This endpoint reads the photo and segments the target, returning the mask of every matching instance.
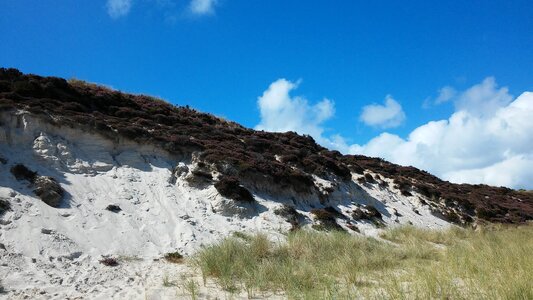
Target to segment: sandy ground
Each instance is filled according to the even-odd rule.
[[[199,299],[250,299],[244,290],[236,293],[232,293],[222,290],[213,280],[209,279],[204,283],[202,276],[186,264],[175,264],[160,260],[141,260],[130,258],[123,258],[119,260],[120,264],[115,267],[104,266],[96,261],[85,259],[74,261],[53,262],[39,261],[33,262],[22,257],[11,257],[10,261],[2,263],[1,269],[17,269],[23,267],[17,274],[8,277],[8,284],[7,293],[0,294],[0,298],[11,299],[146,299],[154,300],[163,299],[193,299],[193,295]],[[284,299],[283,295],[257,292],[253,295],[252,299]],[[28,282],[28,277],[35,278]]]

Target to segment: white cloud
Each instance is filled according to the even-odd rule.
[[[513,97],[508,93],[508,89],[504,87],[498,89],[494,77],[487,77],[483,82],[468,89],[455,101],[456,110],[464,110],[477,115],[488,115],[492,114],[501,107],[506,105],[512,101]]]
[[[460,94],[455,99],[456,110],[447,120],[433,121],[414,129],[406,139],[387,133],[383,133],[362,146],[358,145],[347,146],[349,152],[381,157],[387,160],[404,165],[411,165],[426,170],[443,178],[454,182],[481,183],[518,188],[533,188],[533,97],[533,93],[527,91],[514,100],[506,88],[498,88],[494,78],[490,77]]]
[[[190,10],[193,14],[200,15],[212,14],[214,11],[214,6],[217,4],[218,0],[191,0],[189,7]]]
[[[396,127],[402,124],[405,119],[405,114],[400,104],[396,101],[389,95],[385,99],[384,105],[375,104],[364,106],[359,119],[367,125],[377,127],[385,128],[389,128]]]
[[[332,117],[335,112],[334,102],[326,98],[319,102],[313,105],[309,104],[308,100],[300,96],[291,96],[290,92],[298,87],[299,82],[294,83],[285,79],[279,79],[270,84],[269,88],[258,99],[258,104],[261,118],[260,122],[254,129],[278,132],[294,131],[300,134],[307,134],[313,137],[316,141],[324,146],[337,149],[335,138],[329,139],[323,136],[324,130],[323,123]]]
[[[108,14],[113,18],[118,18],[124,16],[128,14],[131,8],[132,2],[132,0],[108,0],[106,5]]]
[[[435,104],[440,104],[446,102],[450,100],[455,96],[457,92],[456,91],[453,87],[447,86],[445,86],[439,90],[439,94],[437,98],[435,100]]]
[[[531,181],[533,174],[533,155],[516,155],[484,168],[466,170],[454,171],[444,174],[448,179],[453,182],[491,183],[495,185],[512,187],[525,188],[531,189],[532,186]]]
[[[213,14],[215,6],[218,4],[218,0],[190,0],[190,2],[184,4],[189,12],[195,15],[206,15]],[[106,6],[109,16],[115,19],[128,15],[131,9],[133,0],[107,0]],[[149,2],[154,5],[161,9],[165,10],[166,15],[167,13],[166,19],[170,19],[172,20],[176,18],[175,12],[176,0],[151,0],[147,2]]]

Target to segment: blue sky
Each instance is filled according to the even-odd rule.
[[[532,135],[523,136],[524,143],[515,147],[500,147],[484,162],[462,161],[452,169],[427,163],[439,156],[434,153],[422,162],[408,159],[406,155],[423,155],[419,152],[372,150],[372,143],[384,142],[383,133],[394,136],[395,141],[381,145],[386,149],[398,148],[400,138],[408,149],[411,133],[433,121],[445,120],[462,111],[473,113],[475,120],[489,122],[494,115],[476,115],[478,108],[467,103],[493,103],[498,109],[505,108],[524,92],[533,90],[533,1],[328,1],[172,0],[39,1],[0,0],[0,66],[19,68],[24,72],[80,79],[105,84],[124,91],[154,95],[180,105],[186,105],[236,121],[246,126],[278,131],[289,129],[313,135],[322,144],[347,152],[381,156],[399,163],[416,165],[453,181],[482,182],[518,187],[530,186],[520,180],[490,179],[491,172],[484,170],[517,156],[533,166],[532,150],[523,150],[533,143]],[[506,167],[510,177],[521,176],[533,182],[533,173],[520,173],[516,167]],[[459,144],[458,148],[478,149],[485,145]],[[460,149],[436,152],[460,156]],[[421,144],[442,147],[443,139],[438,144],[426,142]],[[477,150],[467,154],[474,160],[479,154]],[[530,128],[528,123],[518,130],[523,133]],[[464,177],[464,171],[481,173]],[[459,176],[448,174],[463,171]]]

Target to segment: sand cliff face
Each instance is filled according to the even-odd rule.
[[[0,156],[6,159],[6,163],[0,165],[0,197],[9,199],[12,207],[2,216],[2,242],[9,247],[23,247],[19,251],[29,256],[42,255],[62,256],[78,252],[95,256],[120,252],[144,256],[154,256],[177,250],[189,254],[202,244],[210,243],[234,231],[288,231],[292,226],[285,217],[274,212],[285,206],[294,208],[300,216],[297,226],[317,225],[321,221],[310,211],[333,207],[336,223],[349,231],[348,224],[359,227],[362,233],[373,233],[376,227],[372,220],[352,218],[353,211],[368,206],[374,207],[380,212],[383,224],[399,224],[411,222],[421,226],[446,226],[446,222],[432,215],[427,207],[421,204],[418,195],[406,197],[377,183],[361,185],[355,182],[360,176],[353,173],[353,180],[339,183],[314,177],[315,184],[329,196],[325,199],[319,194],[280,191],[280,187],[259,182],[247,186],[255,199],[247,202],[224,197],[214,186],[221,175],[193,159],[184,160],[156,148],[127,141],[115,141],[99,135],[67,127],[60,127],[46,123],[26,112],[0,113]],[[51,207],[39,199],[26,181],[16,179],[10,169],[19,163],[40,175],[52,177],[61,185],[65,194],[58,208]],[[40,240],[57,235],[70,246],[58,245],[57,249]],[[105,210],[110,205],[121,207],[119,213]],[[26,237],[24,241],[17,241],[21,235]],[[43,230],[51,233],[43,234]]]

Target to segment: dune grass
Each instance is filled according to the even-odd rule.
[[[411,226],[386,230],[379,239],[353,236],[342,232],[320,232],[301,230],[289,234],[286,241],[273,243],[264,235],[249,236],[240,234],[226,239],[219,243],[205,248],[192,258],[189,262],[201,270],[204,280],[211,277],[225,290],[231,292],[246,291],[249,297],[259,296],[264,292],[284,294],[291,299],[351,299],[355,298],[378,299],[533,299],[533,225],[517,227],[495,227],[470,230],[455,228],[444,231],[421,230]]]

